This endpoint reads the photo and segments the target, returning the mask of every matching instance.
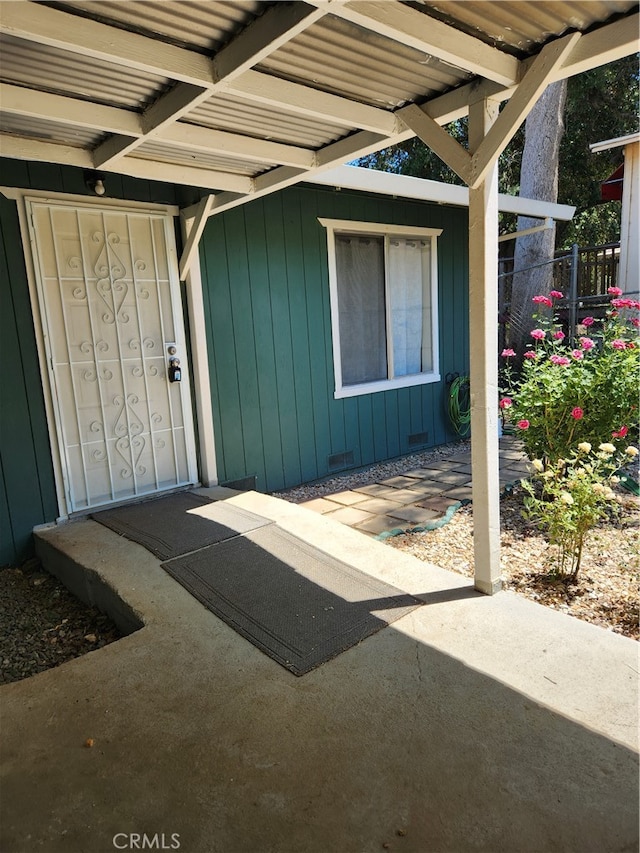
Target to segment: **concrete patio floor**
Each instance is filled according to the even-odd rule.
[[[145,626],[117,642],[27,680],[2,687],[2,852],[88,853],[141,848],[143,833],[159,848],[191,853],[463,853],[467,851],[599,853],[638,849],[637,691],[637,643],[505,592],[489,598],[475,593],[465,578],[420,562],[327,517],[270,496],[250,492],[230,498],[231,503],[264,516],[321,549],[424,600],[426,604],[300,679],[296,678],[216,618],[164,572],[154,555],[91,520],[77,522],[39,533],[39,548],[47,564],[91,600],[111,601],[110,609],[127,624],[134,612]]]
[[[441,518],[452,504],[472,498],[471,479],[471,450],[456,451],[445,457],[435,459],[425,466],[406,470],[403,474],[381,479],[376,482],[335,492],[303,502],[303,506],[372,536],[396,529],[405,530],[420,526]],[[499,459],[501,488],[530,474],[530,464],[519,443],[514,437],[505,435],[500,439]]]

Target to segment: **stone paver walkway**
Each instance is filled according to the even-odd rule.
[[[408,529],[442,517],[454,502],[471,499],[471,452],[467,450],[430,463],[428,467],[417,468],[378,482],[327,495],[304,502],[303,506],[373,536],[395,529]],[[527,477],[530,469],[527,459],[514,438],[505,435],[500,441],[500,487]]]

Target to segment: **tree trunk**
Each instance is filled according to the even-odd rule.
[[[567,82],[563,80],[548,86],[526,120],[524,149],[522,159],[520,185],[520,196],[552,202],[557,202],[559,152],[564,126],[563,118],[566,100]],[[510,311],[509,344],[521,357],[525,346],[530,340],[529,334],[534,326],[532,315],[534,309],[533,296],[539,294],[547,295],[552,288],[552,264],[521,272],[516,272],[553,258],[555,245],[555,227],[521,237],[516,240]],[[518,220],[517,229],[522,230],[540,225],[542,220],[520,216]]]

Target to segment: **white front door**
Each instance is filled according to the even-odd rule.
[[[85,205],[26,198],[26,205],[51,386],[68,513],[154,493],[196,481],[195,451],[181,302],[171,215],[164,213],[124,207]],[[180,359],[181,381],[169,382],[168,366],[172,354]]]

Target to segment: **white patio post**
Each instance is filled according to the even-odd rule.
[[[493,594],[501,589],[499,492],[497,331],[498,309],[498,168],[496,155],[483,180],[469,191],[469,291],[471,427],[475,578],[475,588],[487,594]],[[472,154],[476,152],[498,115],[499,102],[483,98],[469,106],[469,148]]]

